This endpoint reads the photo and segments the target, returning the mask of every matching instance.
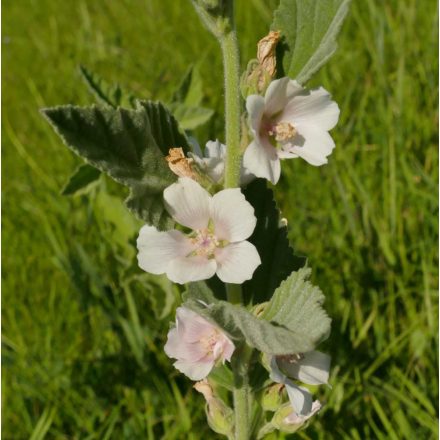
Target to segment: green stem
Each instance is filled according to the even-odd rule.
[[[226,286],[226,290],[227,296],[228,301],[234,304],[239,304],[243,302],[241,285],[237,284],[228,284],[227,282]]]
[[[249,383],[249,364],[252,354],[252,349],[248,346],[244,344],[242,347],[240,352],[232,366],[234,375],[234,388],[233,392],[235,421],[235,440],[250,440],[251,431],[251,423],[252,393]]]
[[[239,53],[234,24],[233,12],[231,7],[229,20],[230,22],[226,32],[220,37],[220,41],[223,57],[225,84],[225,104],[226,150],[224,188],[233,188],[240,187],[241,156],[240,139],[241,113],[239,79]],[[251,417],[250,413],[252,394],[249,384],[249,361],[253,350],[244,344],[235,358],[232,366],[234,377],[234,388],[233,393],[235,421],[235,440],[249,440],[251,427]],[[241,285],[235,284],[226,284],[228,302],[241,304],[243,302]]]
[[[227,149],[226,153],[224,185],[225,188],[232,188],[240,186],[241,152],[240,145],[240,119],[241,115],[240,100],[239,75],[239,54],[235,30],[231,29],[220,40],[223,57],[225,81],[225,111],[226,143]]]

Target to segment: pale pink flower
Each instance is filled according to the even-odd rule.
[[[243,165],[252,173],[258,177],[263,177],[275,184],[280,178],[280,159],[301,157],[309,163],[316,166],[325,164],[335,145],[328,131],[336,125],[339,117],[339,109],[337,104],[331,100],[330,94],[322,87],[312,90],[308,90],[302,87],[295,81],[286,77],[271,82],[264,96],[256,95],[249,95],[246,101],[246,106],[249,116],[250,126],[254,139],[245,151]]]
[[[171,358],[177,359],[174,365],[177,369],[193,380],[198,381],[208,376],[208,375],[217,362],[231,361],[230,360],[235,348],[233,343],[220,328],[212,324],[202,317],[189,309],[184,307],[179,307],[176,311],[176,326],[169,331],[166,344],[164,348],[166,354]]]
[[[273,381],[284,384],[286,388],[293,411],[288,417],[288,423],[302,423],[316,413],[322,407],[319,401],[314,401],[309,391],[305,388],[294,383],[292,379],[296,379],[304,383],[311,385],[328,384],[330,364],[331,358],[327,355],[318,351],[311,351],[303,354],[284,356],[275,356],[270,360],[271,372],[270,376]]]
[[[239,188],[223,190],[212,196],[195,181],[184,176],[164,190],[164,197],[166,209],[176,222],[192,230],[189,234],[176,230],[162,232],[151,226],[142,227],[137,241],[139,266],[145,271],[155,274],[166,274],[171,281],[181,284],[211,278],[215,273],[223,282],[240,284],[249,279],[261,262],[257,249],[246,239],[251,236],[256,224],[254,209],[246,199]]]

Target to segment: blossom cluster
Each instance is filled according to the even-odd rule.
[[[137,241],[139,266],[145,271],[155,274],[165,274],[173,282],[182,284],[212,278],[215,274],[222,282],[240,284],[251,278],[261,261],[257,248],[249,241],[257,222],[254,210],[240,188],[217,190],[223,183],[225,166],[226,146],[217,141],[209,141],[203,154],[196,141],[193,150],[186,158],[180,148],[170,149],[169,166],[179,176],[178,181],[164,190],[163,197],[166,210],[176,223],[175,229],[163,231],[148,225],[142,227]],[[245,187],[253,178],[264,178],[274,184],[280,179],[282,160],[299,157],[315,167],[325,164],[335,145],[329,133],[338,121],[339,108],[324,88],[309,90],[287,77],[271,81],[264,95],[254,94],[247,96],[248,130],[253,139],[244,151],[240,186]],[[185,307],[179,307],[176,313],[176,325],[169,331],[165,351],[169,357],[176,359],[174,366],[193,380],[198,381],[207,377],[216,364],[231,360],[235,347],[233,341],[218,327]],[[270,380],[285,386],[293,410],[284,422],[294,424],[300,424],[319,410],[322,405],[317,401],[313,402],[311,395],[305,387],[295,384],[294,379],[310,385],[327,384],[331,358],[321,352],[313,351],[308,353],[295,353],[288,356],[273,357],[270,361]]]

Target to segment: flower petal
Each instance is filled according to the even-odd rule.
[[[320,166],[328,162],[327,158],[331,153],[335,146],[334,142],[330,135],[327,131],[320,130],[313,126],[303,124],[297,126],[298,133],[304,138],[304,142],[302,146],[297,146],[295,145],[286,149],[302,158],[312,165],[316,166]]]
[[[287,88],[289,81],[289,77],[285,77],[280,79],[272,81],[266,91],[265,96],[265,101],[264,114],[270,117],[281,111],[286,106],[287,102]]]
[[[295,126],[298,124],[306,124],[313,125],[317,128],[328,131],[332,129],[336,124],[338,120],[340,112],[337,103],[331,100],[331,95],[324,88],[320,88],[297,94],[290,99],[279,118],[279,120],[284,120],[290,122]]]
[[[206,158],[211,158],[224,159],[224,158],[226,154],[226,146],[223,144],[218,140],[214,141],[208,141],[206,144],[205,150],[204,154]]]
[[[137,246],[139,251],[137,256],[139,266],[147,272],[155,274],[161,274],[165,273],[170,262],[174,259],[187,255],[194,250],[194,246],[182,232],[175,230],[163,232],[158,231],[155,227],[146,225],[141,228],[139,236],[137,240]]]
[[[285,422],[291,424],[301,424],[311,417],[320,410],[322,406],[320,402],[317,400],[312,403],[312,407],[310,412],[306,415],[299,415],[294,411],[288,416],[286,417]]]
[[[183,284],[189,282],[197,281],[211,278],[215,274],[217,267],[216,261],[203,256],[192,256],[188,257],[183,257],[177,258],[171,261],[167,268],[166,273],[170,280],[176,283]]]
[[[237,242],[247,239],[254,231],[256,223],[256,218],[254,214],[254,209],[250,203],[246,201],[245,197],[238,187],[233,189],[226,189],[219,192],[214,195],[211,200],[210,213],[210,217],[214,225],[214,233],[217,238],[221,240],[226,240],[230,242]]]
[[[247,241],[242,241],[244,242],[230,244],[223,248],[218,248],[215,253],[215,257],[218,265],[217,272],[218,277],[224,282],[240,284],[247,280],[251,279],[256,268],[261,264],[261,260],[257,250],[254,245]]]
[[[184,374],[192,380],[197,381],[201,380],[208,376],[208,375],[214,366],[216,361],[195,362],[197,363],[188,362],[188,361],[179,360],[174,363],[174,367]]]
[[[247,148],[244,154],[243,161],[243,166],[247,168],[247,170],[256,176],[259,177],[265,178],[275,184],[278,182],[281,170],[280,161],[276,150],[268,141],[264,142],[260,140],[254,140]]]
[[[178,182],[171,185],[164,190],[164,197],[166,209],[174,219],[177,222],[192,229],[203,229],[208,226],[209,218],[209,210],[210,196],[208,192],[192,179],[185,177],[180,177]]]
[[[303,354],[302,359],[296,362],[285,361],[282,357],[278,358],[278,366],[288,377],[297,379],[307,384],[313,385],[326,384],[328,383],[329,374],[331,359],[327,354],[317,351],[311,351]]]
[[[195,343],[189,343],[180,335],[177,326],[169,331],[167,337],[167,341],[164,347],[164,350],[168,357],[191,362],[195,362],[198,361],[206,356],[206,351],[201,344]]]
[[[259,95],[249,95],[246,100],[246,107],[249,117],[250,126],[254,134],[255,135],[259,133],[262,119],[264,112],[264,108],[265,102],[263,97]]]
[[[313,400],[312,396],[306,388],[300,387],[291,381],[286,381],[286,390],[288,394],[290,401],[295,412],[300,415],[307,415],[311,412],[312,408]]]

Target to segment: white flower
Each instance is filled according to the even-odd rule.
[[[326,157],[330,155],[335,145],[328,131],[336,125],[339,115],[339,109],[336,103],[332,101],[329,93],[322,87],[312,90],[308,90],[302,87],[295,81],[286,77],[271,82],[264,97],[257,95],[250,95],[246,101],[246,107],[249,114],[250,126],[254,139],[245,151],[243,165],[256,176],[266,178],[275,184],[280,178],[280,159],[301,157],[312,165],[319,166],[327,163]]]
[[[313,401],[312,396],[306,388],[296,385],[291,379],[296,379],[307,384],[312,385],[327,384],[329,375],[330,363],[331,360],[329,356],[318,351],[312,351],[302,354],[286,356],[275,356],[270,360],[271,372],[270,376],[273,381],[284,384],[286,388],[293,411],[288,418],[288,423],[301,423],[308,419],[320,409],[321,405],[319,401]]]
[[[197,142],[193,138],[191,139],[194,152],[188,154],[196,163],[200,168],[203,171],[216,183],[222,183],[224,177],[226,150],[226,146],[218,141],[207,141],[204,153],[204,157]],[[241,172],[240,185],[246,185],[256,177],[243,166],[242,165]]]
[[[234,351],[235,347],[231,340],[218,328],[199,315],[184,307],[179,307],[176,311],[176,326],[169,331],[166,344],[164,348],[166,354],[171,358],[177,359],[174,365],[177,369],[193,380],[197,381],[206,377],[218,361],[230,361],[232,355]]]
[[[245,239],[251,236],[256,224],[256,219],[253,208],[238,188],[223,190],[212,196],[196,182],[187,177],[183,177],[164,190],[164,197],[166,209],[176,222],[193,230],[189,235],[177,230],[161,232],[154,227],[146,225],[141,230],[137,241],[139,266],[145,271],[155,274],[166,274],[171,281],[181,284],[211,278],[215,273],[223,282],[240,284],[249,279],[261,262],[257,249]]]

